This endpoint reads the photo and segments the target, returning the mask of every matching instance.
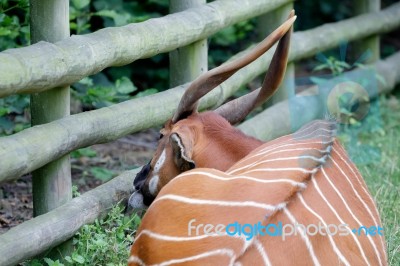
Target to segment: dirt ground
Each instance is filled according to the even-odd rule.
[[[149,130],[124,137],[116,141],[104,144],[93,145],[91,148],[96,151],[97,155],[93,157],[89,157],[71,158],[73,185],[77,185],[79,193],[83,193],[96,187],[104,182],[91,174],[88,169],[92,167],[101,167],[113,171],[114,176],[126,170],[135,168],[148,162],[154,151],[159,137],[159,133],[157,129],[149,129]],[[21,223],[32,218],[33,214],[32,194],[31,192],[32,188],[31,175],[28,174],[15,181],[4,183],[0,185],[0,234]]]

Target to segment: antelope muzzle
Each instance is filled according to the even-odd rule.
[[[128,200],[128,209],[135,209],[133,210],[141,209],[145,209],[154,201],[155,197],[150,193],[148,185],[146,185],[146,181],[150,171],[150,163],[146,164],[136,176],[134,180],[133,185],[135,190]]]

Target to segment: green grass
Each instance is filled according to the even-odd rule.
[[[123,215],[123,208],[119,205],[115,205],[110,211],[104,219],[96,219],[95,223],[83,226],[73,239],[74,250],[71,255],[58,259],[51,259],[47,258],[39,259],[35,259],[24,263],[25,266],[55,266],[78,265],[93,265],[116,266],[123,266],[127,264],[127,260],[129,256],[134,234],[141,220],[140,217],[135,214],[128,216]]]
[[[399,97],[391,96],[383,96],[371,107],[371,111],[363,124],[343,128],[339,136],[346,149],[359,169],[367,184],[372,195],[377,203],[381,216],[387,244],[388,258],[389,265],[400,265],[400,108]]]

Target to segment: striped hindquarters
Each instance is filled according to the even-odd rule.
[[[380,219],[373,200],[370,195],[362,178],[340,145],[334,140],[335,128],[331,122],[323,121],[316,121],[305,126],[295,133],[264,144],[237,163],[225,173],[214,169],[197,169],[181,174],[164,187],[145,215],[131,250],[130,265],[174,264],[191,265],[337,265],[386,265],[385,245],[383,236],[357,235],[349,230],[381,225]],[[331,231],[323,233],[323,229],[316,233],[316,227]],[[263,235],[254,231],[264,227]],[[216,230],[227,225],[231,230]],[[290,235],[289,230],[297,225],[296,230]],[[240,225],[244,231],[237,230]],[[335,227],[337,232],[333,234]]]

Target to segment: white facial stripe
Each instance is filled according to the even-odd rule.
[[[166,157],[166,150],[164,149],[161,154],[156,163],[155,164],[153,171],[153,177],[150,179],[149,184],[149,191],[154,197],[156,194],[159,181],[159,177],[158,174],[165,161]]]
[[[151,179],[149,183],[149,192],[154,196],[156,195],[158,183],[159,181],[159,177],[158,175],[154,175]]]
[[[157,175],[164,163],[166,158],[166,150],[164,149],[161,154],[159,158],[154,167],[153,173],[156,175]]]

